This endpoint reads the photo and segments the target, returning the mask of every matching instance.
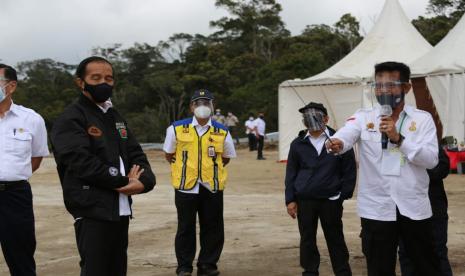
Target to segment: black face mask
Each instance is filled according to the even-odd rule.
[[[262,119],[266,118],[262,115],[260,116],[258,117]]]
[[[85,83],[84,90],[90,93],[91,96],[96,103],[102,103],[108,100],[112,95],[113,90],[113,86],[110,85],[106,83],[102,83],[97,85],[92,85]]]
[[[377,100],[380,105],[389,105],[393,109],[397,108],[402,101],[404,101],[405,97],[405,93],[404,92],[400,92],[402,93],[398,95],[388,94],[384,94],[376,96]]]

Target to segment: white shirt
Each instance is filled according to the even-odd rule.
[[[122,193],[119,193],[119,215],[122,216],[129,216],[131,215],[131,211],[128,196]],[[97,106],[105,113],[113,106],[111,100],[107,100],[103,105],[104,106],[98,105]],[[126,176],[126,172],[124,167],[124,163],[121,157],[122,156],[119,157],[120,163],[120,171],[121,175]]]
[[[381,170],[383,157],[386,153],[381,148],[381,133],[379,132],[380,116],[379,108],[360,110],[347,120],[346,124],[333,137],[342,140],[344,144],[343,152],[349,150],[354,144],[358,143],[360,165],[358,191],[357,199],[359,217],[383,221],[396,221],[396,205],[401,214],[413,220],[422,220],[433,216],[428,195],[429,179],[426,169],[433,169],[438,164],[438,148],[435,125],[430,114],[407,105],[400,114],[396,126],[398,130],[405,138],[400,147],[389,143],[389,150],[399,150],[402,155],[400,163],[400,175],[384,175]]]
[[[28,180],[32,175],[31,158],[49,156],[47,141],[47,132],[43,118],[37,113],[31,109],[26,108],[12,103],[9,111],[6,112],[4,117],[0,119],[0,181],[15,181]]]
[[[256,126],[258,134],[261,136],[265,136],[265,132],[266,124],[264,120],[260,118],[258,118],[254,120],[254,125]]]
[[[165,153],[171,154],[176,152],[176,142],[177,144],[175,132],[173,125],[170,125],[167,129],[163,149]],[[227,158],[236,158],[236,152],[234,147],[234,143],[231,136],[229,132],[228,132],[224,142],[224,145],[222,157]],[[212,126],[211,118],[206,125],[202,126],[199,124],[195,117],[193,117],[192,125],[196,130],[199,136],[201,136],[208,131]],[[199,184],[201,184],[205,187],[211,191],[210,186],[208,182],[201,182],[199,181],[193,189],[186,191],[179,191],[186,193],[199,194]]]
[[[309,140],[316,150],[318,154],[318,156],[320,155],[324,147],[326,151],[325,144],[326,140],[329,135],[330,135],[328,130],[326,127],[323,134],[322,132],[318,137],[313,137],[308,131],[305,137],[306,138],[307,136]],[[330,197],[329,200],[335,200],[339,199],[341,193],[340,192],[334,196]]]
[[[252,119],[251,121],[250,119],[246,121],[245,124],[246,130],[246,134],[248,134],[252,133],[252,131],[255,127],[254,120]]]

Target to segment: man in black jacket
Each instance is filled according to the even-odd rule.
[[[298,218],[299,229],[301,237],[300,248],[300,263],[304,270],[303,275],[319,275],[320,256],[318,250],[316,240],[318,218],[320,219],[327,244],[334,273],[338,276],[352,275],[349,263],[349,253],[344,239],[342,217],[344,200],[352,197],[356,181],[356,166],[353,150],[339,156],[327,153],[324,145],[329,136],[333,135],[336,131],[326,126],[328,119],[327,109],[321,104],[312,102],[299,110],[303,115],[303,121],[308,130],[300,132],[298,137],[291,144],[287,162],[285,185],[285,197],[288,214],[293,218]]]
[[[433,214],[432,218],[433,234],[433,242],[435,253],[439,259],[441,274],[441,276],[452,276],[452,270],[448,258],[447,238],[448,224],[448,215],[447,211],[448,207],[448,202],[443,181],[448,175],[450,170],[450,166],[449,159],[441,145],[439,148],[439,162],[437,166],[431,170],[427,170],[430,179],[429,190],[428,192]],[[399,248],[399,260],[401,268],[402,276],[414,276],[419,275],[417,270],[411,260],[408,256],[408,252],[405,252],[405,248],[401,241]]]
[[[82,92],[78,100],[66,108],[54,124],[51,134],[51,140],[64,197],[66,207],[75,220],[75,229],[77,244],[80,256],[81,276],[115,276],[126,275],[129,219],[132,215],[130,196],[152,190],[155,184],[155,178],[146,156],[124,120],[112,106],[110,99],[114,83],[112,65],[105,59],[98,57],[90,57],[80,63],[76,72],[76,82]]]

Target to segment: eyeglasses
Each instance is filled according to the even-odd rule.
[[[372,87],[377,90],[383,90],[381,89],[391,90],[395,88],[398,88],[407,82],[396,81],[392,81],[394,82],[378,82],[372,83]]]

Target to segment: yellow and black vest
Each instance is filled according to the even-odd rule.
[[[222,157],[225,139],[228,132],[227,128],[214,120],[204,135],[200,137],[192,123],[193,117],[173,123],[177,143],[176,145],[175,162],[171,164],[171,169],[172,183],[175,189],[180,190],[189,190],[193,189],[198,181],[209,184],[212,191],[223,191],[227,177],[227,172],[223,165]]]

